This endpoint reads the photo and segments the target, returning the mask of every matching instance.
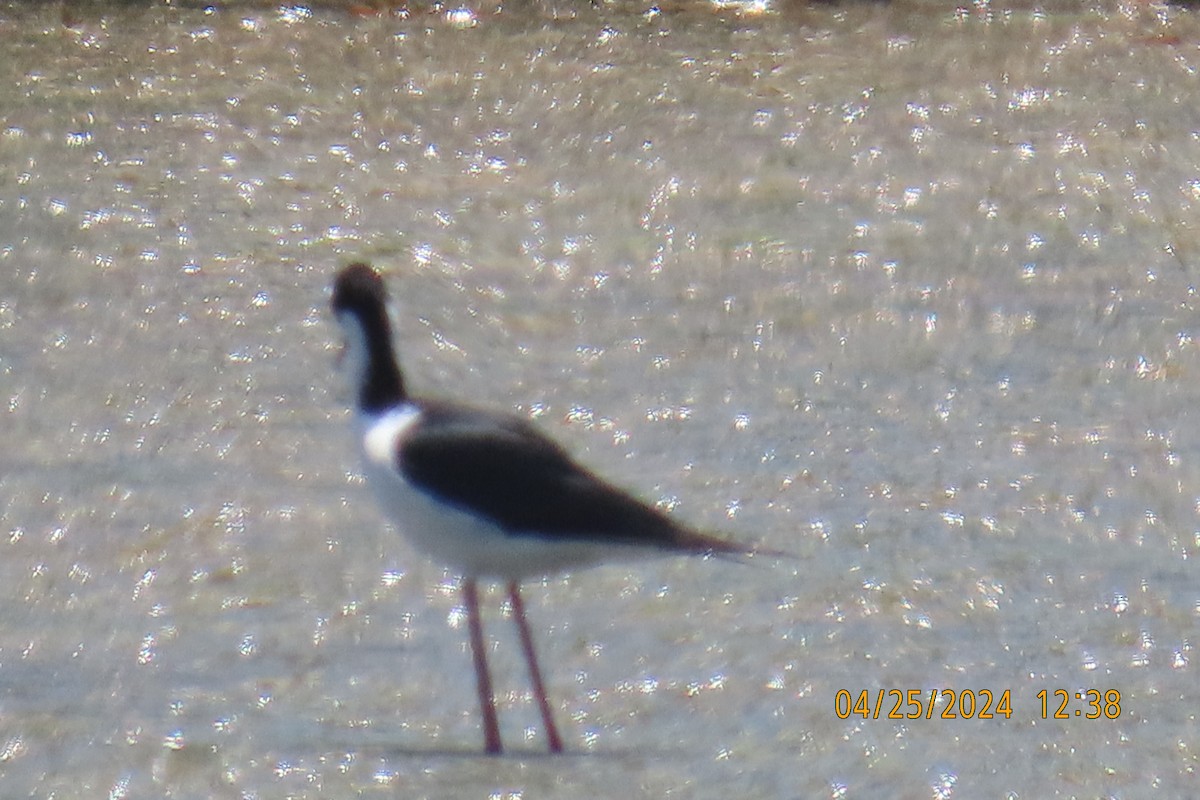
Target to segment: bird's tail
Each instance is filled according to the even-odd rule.
[[[719,557],[744,563],[749,559],[762,558],[775,558],[794,559],[798,558],[795,554],[781,550],[752,546],[739,542],[721,538],[717,536],[688,529],[681,529],[677,532],[675,544],[682,550],[699,555]]]

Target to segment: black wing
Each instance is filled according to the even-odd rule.
[[[431,404],[424,406],[421,420],[405,437],[397,461],[407,479],[445,501],[494,520],[504,530],[555,538],[578,540],[597,539],[669,549],[697,551],[744,551],[718,539],[691,532],[659,511],[620,491],[573,461],[560,447],[523,419],[460,406]]]

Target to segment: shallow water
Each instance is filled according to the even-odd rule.
[[[93,797],[1179,797],[1195,793],[1200,760],[1195,643],[1200,627],[1200,454],[1196,276],[1200,266],[1200,28],[1191,12],[1162,6],[897,3],[806,7],[546,4],[371,15],[330,8],[7,5],[0,12],[0,374],[7,445],[0,454],[0,775],[6,797]],[[515,637],[493,591],[487,620],[509,758],[484,759],[455,582],[385,529],[355,465],[327,300],[335,269],[359,257],[379,265],[393,288],[403,361],[414,386],[528,414],[595,469],[697,525],[799,557],[744,565],[683,560],[606,567],[525,588],[569,757],[547,758]],[[982,719],[934,719],[838,718],[838,689],[874,704],[882,690],[1009,692],[1011,715]],[[1098,720],[1073,692],[1121,692]]]

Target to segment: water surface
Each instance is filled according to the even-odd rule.
[[[1200,264],[1200,29],[1190,11],[1146,5],[896,3],[804,7],[550,4],[366,14],[339,8],[7,4],[0,12],[0,371],[7,446],[0,453],[0,771],[7,796],[52,797],[1179,797],[1194,793],[1200,752],[1194,644],[1200,624],[1200,455],[1196,277]],[[401,354],[414,387],[528,415],[596,470],[696,525],[798,556],[746,565],[683,560],[605,567],[525,589],[570,757],[549,759],[500,591],[486,597],[507,758],[484,759],[455,577],[422,560],[383,525],[355,465],[327,301],[332,274],[353,258],[377,263],[394,289]],[[971,720],[838,718],[837,690],[874,700],[889,690],[1008,692],[1011,714]],[[1073,694],[1091,689],[1121,694],[1100,720]],[[1068,691],[1067,720],[1044,719],[1039,691]]]

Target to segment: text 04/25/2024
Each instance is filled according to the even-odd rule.
[[[919,719],[1011,719],[1013,712],[1011,688],[995,691],[988,689],[971,690],[935,689],[896,689],[860,690],[856,693],[846,689],[837,690],[834,697],[834,710],[839,719],[846,719],[855,716],[865,719],[914,720]],[[1115,689],[1092,689],[1072,691],[1062,689],[1038,691],[1035,696],[1039,703],[1036,715],[1042,719],[1117,719],[1121,714],[1121,693]]]

